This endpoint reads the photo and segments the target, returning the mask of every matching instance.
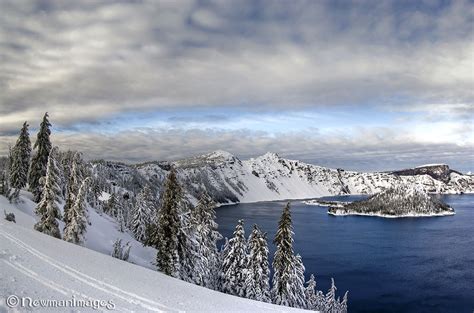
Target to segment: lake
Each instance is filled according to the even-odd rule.
[[[328,215],[326,207],[306,205],[300,201],[291,201],[293,223],[295,235],[294,250],[302,256],[306,270],[305,274],[307,279],[312,272],[316,275],[317,288],[326,292],[330,284],[330,278],[334,277],[341,299],[345,290],[349,290],[349,312],[474,312],[474,195],[446,195],[441,198],[455,209],[457,215],[441,217],[388,219],[376,217],[353,216],[337,217]],[[231,237],[237,220],[244,219],[247,237],[253,224],[257,224],[268,234],[271,258],[275,250],[272,242],[282,210],[286,202],[261,202],[249,204],[239,204],[217,208],[217,219],[220,231],[225,237]],[[362,196],[323,197],[330,200],[352,201]]]

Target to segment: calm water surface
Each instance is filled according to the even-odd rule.
[[[301,254],[306,268],[306,276],[313,272],[316,276],[318,288],[325,291],[329,288],[330,278],[334,276],[339,295],[349,289],[349,312],[474,312],[474,195],[449,195],[441,197],[456,210],[456,215],[444,217],[391,219],[358,216],[336,217],[327,214],[327,208],[316,206],[308,206],[299,201],[292,201],[292,213],[295,236],[295,252]],[[220,230],[224,236],[230,237],[238,219],[244,219],[247,236],[255,222],[273,239],[279,218],[285,202],[262,202],[250,204],[240,204],[218,208],[217,213]],[[345,196],[343,197],[328,197],[324,199],[351,201],[361,197]],[[271,256],[273,256],[274,246],[270,244]]]

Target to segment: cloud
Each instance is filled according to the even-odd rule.
[[[242,157],[256,156],[267,151],[276,151],[286,156],[336,167],[379,169],[414,165],[413,160],[428,162],[444,162],[472,168],[473,130],[473,87],[474,40],[472,31],[473,5],[470,1],[437,2],[375,1],[207,1],[44,1],[3,0],[0,16],[0,154],[4,154],[24,120],[36,126],[45,111],[49,111],[55,125],[54,142],[62,147],[84,150],[90,158],[109,158],[132,162],[159,159],[175,159],[216,149],[228,150]],[[355,128],[335,123],[331,130],[308,128],[301,130],[300,124],[311,123],[293,115],[304,115],[314,109],[334,106],[360,108],[377,107],[387,115],[398,114],[396,123],[385,117],[383,121],[391,124]],[[127,130],[117,126],[113,132],[100,133],[105,125],[138,113],[146,116],[166,112],[167,119],[153,128],[141,128],[137,121]],[[287,131],[274,134],[282,118],[274,120],[261,112],[277,112],[286,118]],[[174,112],[204,110],[202,114],[175,115]]]
[[[97,159],[101,158],[132,163],[154,160],[174,160],[210,152],[217,149],[226,150],[243,159],[257,156],[269,151],[278,152],[280,156],[329,167],[357,170],[387,170],[414,166],[427,163],[444,162],[459,170],[472,170],[472,145],[459,145],[455,143],[441,143],[419,142],[409,134],[399,133],[387,128],[358,128],[346,133],[321,134],[317,132],[290,132],[276,136],[262,131],[201,129],[169,130],[140,129],[112,134],[105,134],[86,132],[69,134],[63,133],[53,133],[52,141],[62,149],[69,149],[83,151],[88,159]],[[7,137],[0,137],[0,147],[6,147]],[[10,137],[8,142],[13,142],[14,137]]]
[[[396,1],[370,2],[297,1],[292,3],[272,1],[210,2],[204,4],[192,1],[171,2],[167,1],[90,1],[86,3],[55,1],[13,1],[3,1],[0,23],[0,60],[2,68],[0,75],[0,123],[5,130],[12,128],[25,119],[37,122],[43,112],[48,110],[61,125],[95,120],[131,111],[161,110],[179,107],[243,107],[247,110],[287,110],[322,105],[353,104],[456,103],[472,104],[474,79],[472,72],[474,46],[472,38],[472,3],[464,1],[436,5],[420,4],[416,8],[404,7]]]

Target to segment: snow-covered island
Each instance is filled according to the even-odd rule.
[[[327,213],[336,216],[353,215],[376,216],[389,218],[408,217],[422,217],[455,215],[455,210],[435,196],[427,193],[421,188],[412,187],[401,185],[396,187],[385,190],[372,196],[365,200],[356,201],[342,206],[331,206]]]
[[[348,204],[352,202],[342,201],[335,201],[319,199],[313,199],[309,200],[305,200],[301,202],[307,205],[319,206],[326,207],[343,207],[343,206]]]

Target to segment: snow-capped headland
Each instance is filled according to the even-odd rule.
[[[372,196],[365,200],[357,201],[343,205],[331,206],[328,211],[328,214],[338,216],[351,215],[374,216],[390,218],[411,217],[421,217],[442,216],[455,215],[455,210],[434,196],[427,193],[422,188],[411,188],[403,185],[388,189]]]

